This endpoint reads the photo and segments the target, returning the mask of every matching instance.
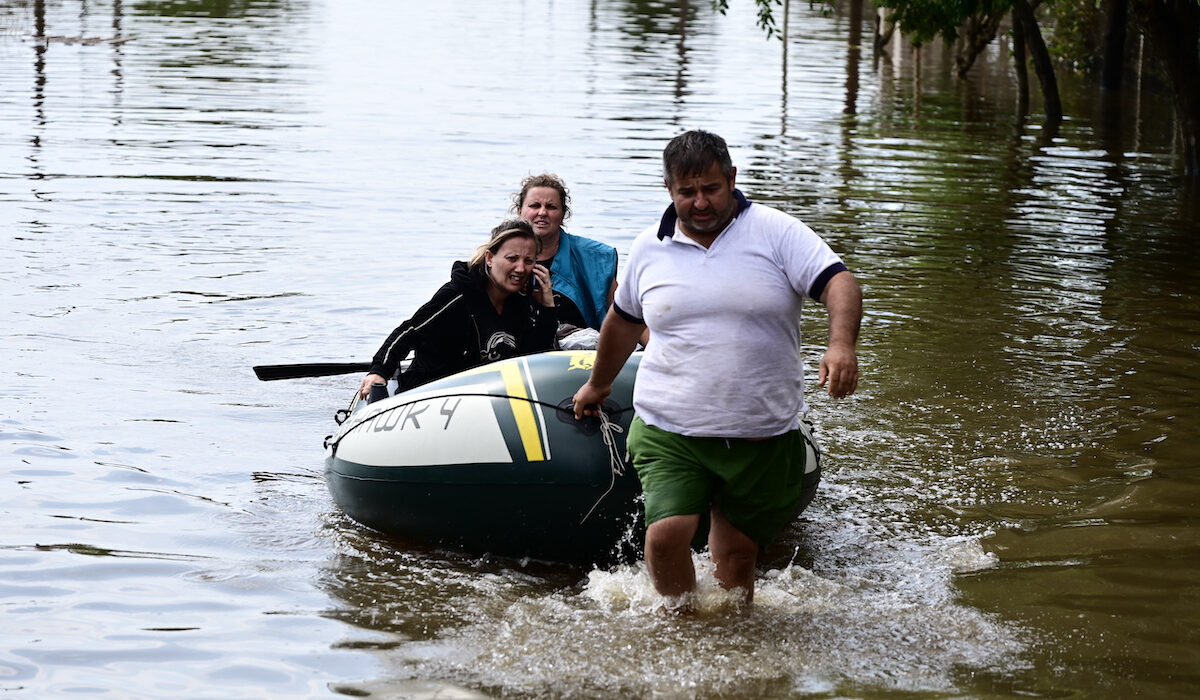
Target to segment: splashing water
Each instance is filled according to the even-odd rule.
[[[642,562],[589,572],[579,585],[544,595],[509,596],[495,589],[499,579],[489,576],[491,605],[480,607],[475,620],[436,639],[403,646],[406,676],[435,678],[515,697],[787,697],[880,685],[912,691],[954,692],[956,667],[1011,663],[1024,647],[1020,632],[954,600],[953,575],[993,567],[996,561],[973,539],[957,538],[906,547],[890,546],[866,567],[821,574],[792,563],[759,574],[753,606],[744,605],[740,593],[723,591],[716,582],[713,563],[705,553],[694,555],[698,583],[692,615],[671,614],[655,591]]]

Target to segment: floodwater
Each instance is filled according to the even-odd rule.
[[[762,38],[748,0],[719,17],[703,2],[428,2],[28,0],[0,6],[0,318],[0,433],[5,463],[0,495],[0,690],[10,697],[264,697],[1065,698],[1190,698],[1200,693],[1200,481],[1196,467],[1200,402],[1200,216],[1195,189],[1183,182],[1169,104],[1149,70],[1107,101],[1080,79],[1061,73],[1067,119],[1055,133],[1017,115],[1005,44],[992,47],[968,81],[956,81],[940,46],[874,56],[848,12],[792,3],[786,71],[780,43]],[[829,240],[859,275],[867,297],[858,395],[843,402],[808,394],[827,461],[819,498],[766,558],[752,611],[739,613],[717,591],[701,554],[703,609],[692,619],[663,614],[638,562],[599,571],[413,549],[358,527],[334,509],[323,482],[323,441],[357,376],[258,383],[252,364],[364,360],[503,216],[516,183],[529,172],[558,171],[572,187],[575,214],[567,228],[626,248],[666,204],[656,160],[671,135],[700,126],[729,140],[744,192],[797,214]],[[824,336],[821,308],[807,308],[804,321],[812,368]]]

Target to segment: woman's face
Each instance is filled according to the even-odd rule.
[[[513,294],[523,290],[534,268],[536,260],[536,241],[526,238],[511,238],[503,243],[494,255],[489,251],[486,255],[489,277],[501,289]]]
[[[565,214],[562,201],[558,191],[551,187],[532,187],[527,193],[521,207],[520,217],[530,222],[537,236],[541,237],[558,231],[562,224]]]

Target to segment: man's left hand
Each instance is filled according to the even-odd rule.
[[[821,358],[819,369],[819,386],[826,387],[828,395],[834,398],[843,398],[854,393],[858,382],[858,365],[854,347],[831,346]]]

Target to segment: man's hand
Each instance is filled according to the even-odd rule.
[[[862,299],[861,290],[853,275],[848,271],[841,271],[832,277],[826,287],[821,299],[828,309],[830,334],[828,348],[820,361],[819,372],[819,386],[827,387],[828,394],[834,398],[843,398],[855,392],[858,383],[859,373],[855,349],[862,316]]]
[[[575,419],[580,420],[585,416],[595,416],[599,414],[599,409],[603,402],[611,393],[612,387],[594,387],[590,381],[582,386],[573,397]]]
[[[827,387],[827,393],[834,398],[843,398],[854,393],[858,382],[858,365],[855,351],[853,347],[835,346],[829,348],[821,359],[819,369],[819,386]]]

